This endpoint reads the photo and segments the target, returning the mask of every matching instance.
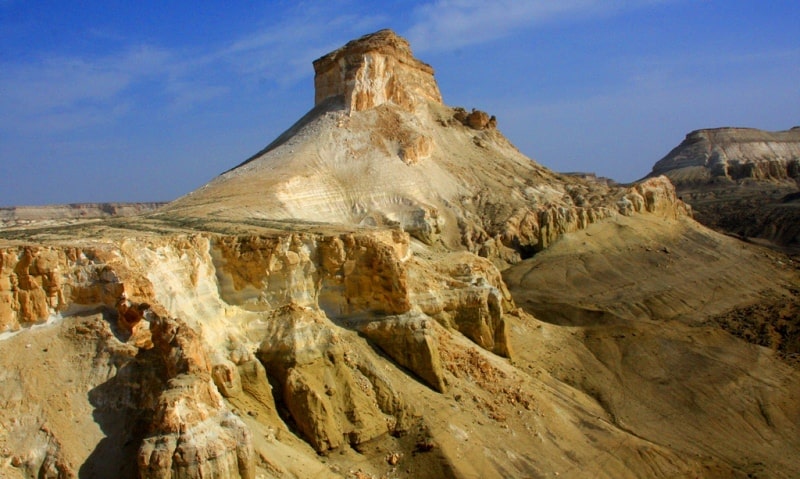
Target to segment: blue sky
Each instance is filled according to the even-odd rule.
[[[691,130],[719,126],[746,126],[776,131],[800,124],[800,3],[795,0],[754,1],[678,0],[493,0],[270,2],[109,1],[97,2],[0,0],[0,206],[103,201],[168,201],[189,192],[261,149],[313,106],[313,60],[359,36],[388,26],[409,39],[415,55],[433,66],[446,104],[481,109],[497,116],[500,130],[524,153],[556,171],[592,171],[624,182],[640,178]]]

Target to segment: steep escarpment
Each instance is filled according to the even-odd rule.
[[[0,439],[4,474],[17,478],[49,470],[123,477],[253,477],[258,474],[343,477],[352,469],[376,476],[392,472],[403,477],[498,477],[555,471],[602,471],[601,477],[706,475],[733,478],[760,463],[796,472],[790,454],[798,410],[791,399],[797,376],[767,354],[704,323],[701,331],[673,323],[668,348],[647,359],[641,344],[666,348],[652,319],[668,320],[694,314],[686,324],[754,301],[775,277],[752,251],[724,256],[727,274],[740,281],[721,291],[694,271],[735,241],[699,231],[687,217],[653,213],[624,215],[567,234],[543,253],[507,272],[511,290],[491,261],[468,252],[434,252],[399,230],[278,232],[252,227],[244,236],[207,231],[168,232],[162,222],[137,223],[138,232],[120,230],[110,244],[4,246],[4,257],[36,265],[40,277],[60,277],[61,303],[42,302],[48,321],[13,310],[20,329],[2,338],[4,378],[15,385],[0,392],[3,424],[13,424]],[[650,374],[666,385],[691,371],[674,363],[686,351],[702,355],[708,376],[693,376],[676,403],[667,386],[648,389]],[[736,398],[737,414],[676,416],[687,400],[699,394],[701,411],[725,410],[726,398]],[[646,281],[652,270],[632,271],[650,261],[662,261],[666,274],[679,264],[693,265],[684,273]],[[584,245],[583,265],[546,266],[553,258],[568,259],[576,241]],[[600,251],[608,240],[619,254],[633,247],[642,249],[625,261],[613,255],[598,269]],[[59,407],[98,421],[92,426],[63,420]],[[541,322],[525,311],[551,321],[556,310],[573,322],[568,327]],[[782,443],[781,449],[753,447],[762,434]],[[647,189],[626,199],[648,211]],[[707,342],[728,352],[719,357],[700,352]],[[752,432],[732,436],[722,431],[746,423]],[[782,275],[775,294],[786,294],[792,277]],[[649,428],[649,413],[672,418]],[[744,381],[773,370],[766,382]],[[49,298],[42,280],[39,292],[29,296]],[[698,233],[710,244],[698,252]],[[15,276],[22,268],[9,268],[3,275]],[[723,297],[703,306],[717,291]],[[463,462],[464,454],[485,459]],[[690,292],[702,289],[696,304]],[[611,292],[600,284],[613,279]],[[32,359],[20,365],[14,355]],[[695,426],[713,420],[711,429]],[[523,270],[524,284],[513,275]],[[634,398],[622,390],[641,391]],[[564,304],[557,310],[542,303]],[[735,388],[743,380],[747,391]]]
[[[115,246],[72,248],[53,246],[11,246],[2,250],[4,295],[3,323],[6,338],[32,334],[31,325],[52,323],[90,313],[99,314],[91,327],[109,331],[102,338],[127,349],[116,370],[105,371],[106,382],[122,386],[127,407],[100,407],[104,414],[117,414],[115,421],[134,425],[127,441],[140,441],[137,463],[140,477],[198,477],[199,473],[228,477],[254,477],[254,453],[250,430],[232,410],[242,405],[262,411],[263,427],[288,431],[287,420],[317,452],[361,444],[387,434],[404,434],[419,421],[412,399],[403,395],[368,346],[351,344],[355,335],[363,336],[396,364],[397,373],[443,393],[449,386],[440,350],[442,340],[460,329],[480,347],[509,356],[504,317],[514,306],[493,264],[474,257],[448,258],[447,265],[412,258],[407,234],[392,230],[361,234],[270,234],[239,236],[201,235],[129,238]],[[81,464],[87,457],[69,456],[68,463]],[[429,287],[410,286],[409,276]],[[144,389],[129,389],[137,381]]]
[[[695,131],[688,134],[683,142],[655,164],[650,176],[665,175],[674,183],[679,195],[694,208],[698,220],[713,228],[740,236],[766,239],[782,246],[796,248],[800,241],[796,226],[800,221],[797,208],[791,199],[798,191],[800,176],[800,128],[776,132],[770,132],[746,128],[722,128]]]
[[[677,185],[694,182],[704,182],[712,180],[722,181],[726,180],[735,181],[750,179],[779,181],[796,179],[800,174],[800,127],[785,131],[771,132],[748,128],[723,128],[698,130],[687,134],[683,142],[655,164],[650,176],[667,175]]]
[[[408,42],[395,34],[390,30],[382,30],[348,43],[343,47],[318,59],[313,62],[315,74],[315,106],[329,98],[344,97],[344,108],[349,112],[354,112],[369,109],[389,102],[412,112],[421,104],[428,101],[442,103],[441,95],[433,76],[433,69],[413,56]]]

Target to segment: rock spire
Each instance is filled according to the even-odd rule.
[[[384,29],[349,42],[343,47],[325,55],[313,62],[315,73],[315,104],[319,104],[329,98],[339,96],[344,98],[345,109],[349,112],[366,110],[387,103],[393,103],[408,111],[413,111],[422,103],[428,101],[442,103],[441,94],[433,76],[433,67],[413,57],[408,41],[388,29]]]

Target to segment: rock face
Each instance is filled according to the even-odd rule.
[[[497,129],[497,119],[485,112],[444,106],[430,67],[413,57],[406,41],[386,29],[354,41],[314,62],[317,106],[278,139],[244,163],[163,209],[163,215],[204,216],[233,219],[256,218],[283,221],[310,221],[366,227],[398,227],[428,245],[468,249],[499,263],[512,263],[539,251],[563,234],[619,213],[648,212],[643,203],[618,202],[628,193],[607,184],[558,175],[522,155]],[[685,210],[668,194],[678,213]]]
[[[673,218],[691,215],[691,211],[678,198],[675,190],[667,177],[661,176],[642,181],[629,188],[625,195],[618,202],[619,212],[624,215],[629,216],[635,213],[651,213]]]
[[[370,339],[383,353],[436,392],[448,389],[439,344],[450,329],[461,331],[479,346],[503,356],[510,355],[503,314],[515,307],[493,263],[471,255],[453,256],[444,263],[413,260],[408,235],[394,229],[365,233],[324,234],[200,235],[124,240],[119,248],[10,247],[0,250],[4,261],[2,284],[22,286],[7,287],[1,319],[7,331],[20,330],[70,311],[103,310],[116,319],[117,332],[149,373],[127,378],[125,384],[141,382],[147,386],[127,393],[139,414],[126,416],[128,422],[143,423],[137,462],[140,477],[253,477],[254,459],[249,430],[227,403],[259,404],[280,424],[268,377],[276,381],[276,393],[300,433],[317,452],[358,445],[389,433],[402,434],[410,428],[414,409],[366,352],[348,344],[356,333]],[[412,289],[409,277],[419,283]]]
[[[343,97],[345,108],[348,112],[367,110],[389,102],[411,112],[428,101],[442,103],[441,95],[433,76],[433,69],[413,56],[408,42],[390,30],[382,30],[352,41],[341,48],[318,59],[313,62],[315,74],[315,106],[332,97]]]
[[[650,176],[665,175],[675,184],[678,194],[694,208],[698,221],[719,230],[745,237],[763,238],[785,247],[797,247],[800,243],[800,233],[796,226],[800,221],[799,211],[792,201],[792,195],[800,191],[800,126],[787,131],[771,132],[745,128],[725,128],[695,131],[688,134],[683,142],[655,164]]]
[[[667,175],[676,184],[717,180],[729,180],[736,181],[748,179],[761,180],[794,180],[800,177],[800,126],[787,131],[771,132],[746,128],[725,128],[698,130],[687,134],[683,142],[655,164],[650,176]]]
[[[250,479],[255,477],[253,446],[250,432],[240,418],[231,413],[212,380],[210,363],[199,336],[182,321],[154,316],[150,322],[154,351],[160,359],[165,372],[164,390],[157,397],[149,430],[139,449],[138,458],[139,474],[141,478],[177,478],[216,477]]]
[[[497,131],[497,120],[486,112],[443,106],[430,67],[412,57],[407,42],[386,30],[359,39],[315,62],[317,103],[309,113],[260,153],[196,191],[145,217],[0,231],[0,477],[240,478],[271,477],[570,477],[696,477],[797,476],[800,430],[796,372],[766,351],[703,324],[707,314],[747,313],[750,302],[767,293],[781,300],[795,294],[793,271],[774,271],[771,258],[698,226],[666,177],[658,176],[626,188],[594,179],[558,175],[523,156]],[[725,288],[693,270],[707,263],[724,266]],[[574,320],[564,327],[538,321],[529,312]],[[557,295],[561,289],[583,300],[575,305]],[[715,249],[723,250],[725,262],[714,264]],[[513,281],[517,302],[500,271]],[[702,429],[706,418],[714,419],[712,432]],[[673,258],[683,258],[689,278]],[[661,332],[658,320],[672,322]]]
[[[21,327],[44,322],[72,307],[79,306],[89,307],[98,304],[114,305],[125,290],[114,270],[106,266],[120,260],[105,247],[78,248],[57,248],[42,246],[22,246],[3,249],[0,253],[0,331],[16,331]],[[138,281],[128,286],[128,293],[133,298],[149,295],[148,286]],[[116,271],[126,271],[125,266],[119,265]]]
[[[397,419],[405,413],[379,403],[376,398],[391,391],[378,391],[384,385],[373,382],[360,371],[367,369],[375,369],[373,365],[352,357],[343,345],[344,338],[336,332],[336,326],[318,310],[290,305],[277,311],[271,319],[269,329],[258,351],[258,357],[264,363],[268,373],[279,382],[283,400],[298,428],[317,451],[324,452],[341,447],[346,444],[354,446],[395,430],[401,430],[403,424]]]

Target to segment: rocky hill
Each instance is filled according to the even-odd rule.
[[[800,188],[800,126],[786,131],[773,132],[744,128],[724,128],[694,131],[688,134],[683,142],[655,164],[649,177],[664,175],[670,178],[682,198],[694,208],[696,219],[711,227],[740,236],[766,239],[778,245],[797,249],[800,245],[800,208],[795,197]]]
[[[560,176],[520,154],[497,130],[497,120],[484,112],[444,106],[431,67],[414,58],[407,42],[387,29],[361,38],[315,61],[315,107],[263,150],[201,188],[150,214],[60,225],[0,229],[0,475],[11,478],[116,477],[128,478],[483,477],[793,477],[800,474],[800,374],[792,355],[799,351],[795,308],[746,324],[737,318],[751,308],[799,305],[800,271],[787,257],[714,233],[695,222],[667,179],[659,176],[626,188],[580,175]],[[745,334],[756,329],[767,332],[773,343]]]
[[[669,185],[656,179],[627,190],[557,174],[524,156],[496,129],[496,119],[481,111],[444,106],[431,67],[414,58],[407,42],[388,30],[356,40],[315,61],[316,106],[289,130],[256,155],[201,188],[168,205],[162,212],[168,216],[238,219],[251,218],[378,227],[399,227],[427,245],[442,244],[449,248],[467,247],[471,251],[513,263],[547,246],[560,235],[622,211],[628,213],[662,209],[684,214]]]

